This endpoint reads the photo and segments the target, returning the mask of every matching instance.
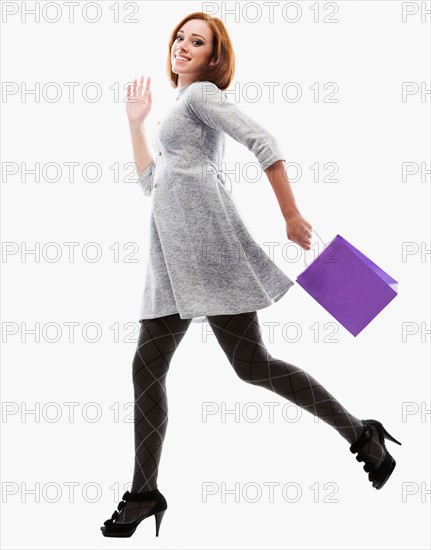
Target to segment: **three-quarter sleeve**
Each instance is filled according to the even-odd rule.
[[[155,166],[154,160],[138,175],[137,183],[142,189],[145,195],[147,196],[151,195],[152,190],[153,186]]]
[[[264,127],[242,111],[237,105],[229,101],[226,93],[213,83],[209,81],[196,81],[184,94],[183,99],[185,107],[190,115],[198,118],[201,122],[214,129],[224,132],[238,142],[244,145],[254,154],[263,171],[279,160],[287,161],[274,136]]]

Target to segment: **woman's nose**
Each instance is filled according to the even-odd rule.
[[[186,39],[182,39],[178,47],[179,51],[182,51],[187,52],[188,48]]]

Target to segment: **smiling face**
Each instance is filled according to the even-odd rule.
[[[178,31],[171,48],[171,54],[172,72],[178,74],[178,88],[187,85],[199,79],[203,71],[207,69],[209,64],[214,64],[215,60],[211,59],[213,37],[212,32],[206,22],[198,19],[193,19],[186,22]]]

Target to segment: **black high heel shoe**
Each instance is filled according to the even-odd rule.
[[[350,446],[350,451],[353,453],[359,452],[355,460],[366,462],[363,468],[368,473],[368,477],[374,488],[381,489],[387,481],[392,473],[396,465],[396,461],[387,450],[385,444],[385,437],[401,446],[401,443],[388,433],[381,423],[374,419],[362,420],[364,427],[363,431],[359,438]],[[384,459],[377,468],[372,462],[367,461],[367,457],[359,450],[370,440],[372,433],[372,425],[378,430],[379,436],[379,441],[384,450]]]
[[[140,522],[151,515],[155,515],[156,531],[158,537],[160,525],[167,507],[167,503],[165,498],[157,488],[153,490],[140,493],[135,493],[126,491],[111,518],[105,521],[103,526],[100,528],[104,536],[117,537],[130,537],[135,531]],[[121,511],[124,507],[127,501],[154,501],[155,499],[156,503],[150,511],[131,522],[119,522],[115,521]]]

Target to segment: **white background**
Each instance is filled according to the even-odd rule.
[[[429,16],[430,2],[298,2],[283,15],[283,2],[274,5],[275,20],[263,3],[224,3],[238,15],[222,15],[220,3],[160,2],[99,2],[100,20],[85,22],[82,1],[71,23],[65,3],[57,3],[58,23],[21,14],[35,2],[3,2],[2,44],[2,244],[2,547],[10,549],[90,548],[429,549],[429,413],[429,371],[429,256],[420,252],[429,249],[429,175],[414,174],[402,181],[403,162],[429,165]],[[133,475],[132,369],[138,326],[137,314],[143,283],[150,202],[127,176],[126,164],[133,161],[124,101],[126,85],[142,74],[152,76],[153,108],[146,125],[151,129],[176,98],[165,71],[168,38],[175,25],[189,12],[211,10],[225,22],[235,50],[237,71],[230,88],[240,90],[240,107],[273,132],[288,160],[288,173],[300,212],[328,243],[338,232],[399,282],[399,294],[355,339],[297,284],[278,303],[259,312],[263,336],[272,355],[302,367],[323,384],[355,417],[379,419],[403,445],[386,442],[398,465],[383,490],[375,491],[344,439],[333,428],[292,405],[283,419],[281,409],[290,403],[263,388],[247,385],[238,378],[207,326],[192,324],[172,361],[168,377],[169,421],[157,483],[169,504],[157,539],[152,518],[143,521],[131,539],[105,539],[98,528],[110,517]],[[244,220],[259,243],[279,243],[273,260],[294,280],[304,268],[302,249],[291,243],[284,258],[280,250],[287,242],[283,217],[265,174],[258,182],[237,181],[232,191]],[[246,148],[227,137],[226,168],[256,160]],[[209,402],[217,409],[238,407],[239,417],[216,413],[203,422],[201,410]],[[81,254],[88,242],[98,243],[103,257],[92,263]],[[98,342],[85,341],[85,324],[97,324],[101,332]],[[91,82],[99,87],[101,98],[90,102],[83,89]],[[281,93],[290,82],[302,93],[294,102]],[[84,177],[87,162],[100,167],[97,182]],[[245,92],[248,85],[254,82],[262,97],[253,103]],[[49,182],[45,174],[50,162],[60,170],[58,181]],[[65,242],[78,242],[75,261],[69,261]],[[65,323],[77,323],[74,341],[70,341]],[[271,102],[265,82],[279,83]],[[75,98],[69,100],[67,82],[77,82]],[[403,98],[403,84],[407,81],[417,92]],[[325,163],[334,163],[339,168],[332,181],[324,181],[332,173]],[[77,162],[76,174],[69,180],[66,163]],[[59,261],[48,261],[55,249],[46,243],[58,243]],[[205,501],[202,490],[210,483],[216,492]],[[50,102],[53,87],[46,84],[56,82],[60,97]],[[75,418],[70,420],[66,403],[76,403]],[[114,262],[113,243],[119,243],[120,260]],[[275,483],[274,502],[269,500],[268,483]],[[40,246],[40,257],[21,252]],[[275,419],[271,422],[267,402],[275,406]],[[19,11],[6,18],[6,3]],[[238,498],[222,492],[238,487]],[[403,23],[403,7],[413,12]],[[267,323],[276,323],[272,339]],[[95,411],[97,405],[101,418],[91,422]],[[119,329],[119,341],[114,341],[114,325]],[[134,262],[126,261],[126,253],[133,252]],[[415,253],[402,257],[406,246]],[[39,338],[25,332],[35,328]],[[23,91],[39,89],[37,96]],[[283,498],[283,485],[291,484]]]

